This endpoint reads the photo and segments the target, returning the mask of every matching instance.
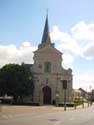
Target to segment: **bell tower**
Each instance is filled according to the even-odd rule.
[[[52,43],[51,42],[50,34],[49,29],[48,19],[48,15],[47,13],[46,17],[44,29],[42,37],[41,44],[39,44],[38,48],[40,48],[46,45],[47,44],[49,44],[53,46],[54,48],[54,44]]]

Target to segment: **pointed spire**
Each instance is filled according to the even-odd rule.
[[[50,35],[49,31],[48,18],[48,11],[47,9],[47,14],[45,24],[44,30],[41,43],[51,43]]]

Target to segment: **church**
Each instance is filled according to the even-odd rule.
[[[58,50],[55,47],[54,43],[51,42],[51,40],[49,30],[48,20],[48,16],[47,14],[46,19],[43,34],[41,42],[38,46],[38,48],[34,53],[34,58],[33,56],[34,62],[34,63],[32,67],[32,71],[34,76],[34,86],[35,84],[33,99],[34,103],[37,103],[41,105],[50,104],[56,103],[56,99],[58,98],[58,104],[64,102],[64,93],[63,82],[65,81],[67,83],[66,94],[66,100],[67,102],[71,102],[72,100],[72,70],[70,68],[68,69],[67,70],[62,67],[62,53]]]

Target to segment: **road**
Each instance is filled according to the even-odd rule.
[[[30,114],[16,117],[10,118],[6,119],[8,118],[0,119],[0,125],[94,125],[94,108],[92,105],[92,107],[81,109],[74,110],[62,112],[58,112],[50,113],[41,114],[39,115],[40,114],[34,115]]]

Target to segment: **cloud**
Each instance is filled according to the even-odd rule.
[[[87,45],[83,48],[83,55],[85,58],[89,60],[94,59],[94,43],[91,43]]]
[[[55,40],[56,46],[57,48],[65,53],[66,53],[66,52],[74,56],[75,58],[75,56],[79,56],[87,60],[94,59],[94,26],[93,22],[92,24],[84,22],[85,21],[81,21],[79,22],[70,28],[70,33],[67,33],[63,31],[60,31],[59,27],[55,25],[54,27],[53,25],[53,31],[51,33],[51,37],[54,42]]]
[[[69,68],[73,69],[73,66],[74,58],[71,54],[65,53],[67,54],[63,54],[62,58],[63,60],[62,65],[63,67],[68,69]]]
[[[67,67],[72,67],[70,68],[74,67],[72,65],[74,61],[74,57],[78,55],[79,55],[83,54],[80,52],[82,51],[80,46],[79,45],[76,41],[76,40],[72,38],[71,34],[66,33],[62,31],[62,33],[59,28],[57,28],[59,27],[55,25],[53,28],[53,31],[50,33],[51,37],[52,40],[55,41],[56,45],[56,48],[59,48],[57,49],[64,53],[63,58],[63,66],[69,68]]]
[[[0,45],[0,67],[1,67],[6,64],[11,63],[16,63],[21,64],[22,62],[27,63],[33,63],[33,51],[35,51],[37,47],[31,45],[31,43],[27,41],[26,41],[24,42],[23,42],[19,48],[15,47],[17,46],[12,44],[10,45]]]
[[[71,29],[72,36],[77,40],[84,40],[88,41],[86,40],[92,41],[93,40],[94,42],[94,24],[92,23],[93,24],[89,23],[89,24],[83,21],[80,21],[80,22],[73,26]]]
[[[26,42],[23,42],[21,46],[24,47],[31,47],[31,43],[28,41],[24,41]]]
[[[62,33],[59,29],[58,26],[54,26],[53,29],[52,33],[51,31],[51,36],[52,40],[60,41],[58,43],[60,44],[57,46],[60,50],[63,49],[67,50],[71,52],[73,54],[81,55],[81,48],[79,44],[77,43],[75,39],[73,39],[71,35],[62,31]]]
[[[78,41],[78,43],[85,43],[83,44],[85,45],[81,46],[82,50],[82,54],[84,58],[88,60],[88,59],[91,60],[89,59],[94,59],[94,23],[87,23],[83,21],[81,21],[75,25],[71,28],[71,32],[74,39]]]
[[[81,73],[74,76],[74,88],[80,88],[80,87],[88,91],[90,91],[90,87],[92,87],[93,90],[94,86],[94,77],[93,73]]]

